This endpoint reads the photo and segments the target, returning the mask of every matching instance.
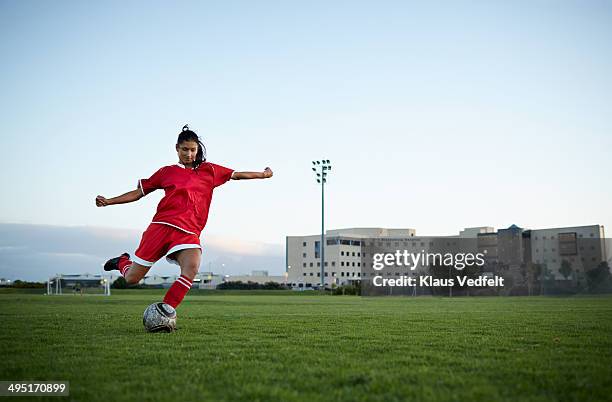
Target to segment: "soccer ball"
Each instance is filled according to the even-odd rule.
[[[150,305],[145,309],[143,317],[143,325],[148,332],[172,332],[176,326],[176,317],[177,317],[175,309],[166,303],[158,302]]]

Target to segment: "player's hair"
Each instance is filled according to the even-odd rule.
[[[198,149],[195,160],[193,166],[194,171],[201,164],[206,161],[206,149],[199,137],[194,131],[190,130],[187,124],[183,126],[181,133],[180,131],[177,141],[177,146],[179,146],[182,142],[187,141],[195,141],[198,145]]]

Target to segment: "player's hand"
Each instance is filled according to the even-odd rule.
[[[96,198],[96,206],[99,207],[104,207],[110,205],[110,204],[106,198],[100,195],[99,194]]]
[[[263,172],[263,177],[265,178],[269,178],[273,176],[273,174],[272,170],[268,167],[267,166]]]

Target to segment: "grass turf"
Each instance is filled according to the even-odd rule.
[[[162,298],[161,291],[113,291],[113,296],[48,296],[20,293],[0,293],[2,328],[0,335],[1,355],[0,380],[70,380],[70,400],[89,401],[179,400],[310,401],[398,401],[402,400],[465,401],[525,400],[536,401],[610,400],[612,393],[612,297],[524,298],[366,298],[347,296],[296,295],[192,293],[179,308],[179,331],[171,334],[149,334],[144,332],[140,318],[146,305]],[[30,397],[40,402],[44,397]]]

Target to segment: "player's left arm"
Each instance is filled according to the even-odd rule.
[[[234,180],[257,179],[261,179],[272,178],[273,174],[272,170],[267,166],[264,171],[260,172],[240,172],[234,171],[232,174],[231,179]]]

